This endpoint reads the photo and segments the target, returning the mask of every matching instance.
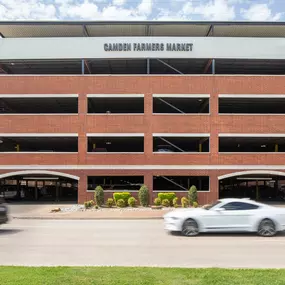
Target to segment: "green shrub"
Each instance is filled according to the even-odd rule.
[[[130,197],[128,200],[128,205],[131,207],[135,207],[137,203],[137,201],[134,197]]]
[[[142,185],[138,193],[138,195],[140,203],[141,206],[146,207],[149,205],[149,191],[146,185]]]
[[[126,207],[126,204],[124,199],[118,199],[116,203],[117,207],[124,208],[122,207]]]
[[[168,199],[164,199],[163,201],[162,199],[162,206],[165,207],[169,207],[170,205],[170,203]]]
[[[190,205],[193,205],[194,202],[198,202],[197,190],[196,186],[192,185],[189,190],[188,193],[188,197]]]
[[[177,206],[178,206],[178,197],[175,197],[172,202],[174,207]]]
[[[108,198],[106,204],[110,209],[113,205],[114,203],[114,201],[112,198]]]
[[[178,208],[180,206],[178,204],[174,204],[174,208]]]
[[[94,204],[95,204],[93,200],[88,201],[84,202],[84,205],[85,209],[92,208],[90,207],[94,206]]]
[[[193,202],[193,207],[196,208],[198,207],[198,203],[197,202]]]
[[[101,186],[97,186],[95,189],[94,196],[94,200],[97,206],[98,205],[100,208],[104,203],[104,191],[102,187]]]
[[[189,207],[189,201],[186,197],[182,197],[181,200],[181,205],[184,209],[185,208]]]
[[[162,201],[166,199],[168,200],[171,205],[174,198],[176,198],[176,194],[173,192],[161,192],[163,193],[158,193],[158,198],[162,199],[160,200]]]
[[[131,196],[132,195],[128,192],[115,192],[117,193],[113,193],[113,197],[116,204],[118,200],[123,199],[125,203],[126,206],[128,202],[128,200]]]
[[[160,206],[162,202],[160,198],[155,198],[154,201],[154,205],[156,206]]]

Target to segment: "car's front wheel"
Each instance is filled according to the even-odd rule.
[[[257,230],[258,235],[265,237],[270,237],[274,236],[277,232],[275,224],[271,219],[265,219],[261,221],[258,227],[258,232]]]
[[[196,221],[192,219],[188,219],[183,223],[182,228],[182,234],[185,236],[189,236],[187,237],[193,236],[197,236],[199,233],[199,229],[198,225]]]

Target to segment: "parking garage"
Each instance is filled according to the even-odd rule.
[[[138,191],[143,184],[144,182],[144,176],[131,176],[125,175],[109,176],[105,175],[107,176],[88,176],[88,190],[94,190],[97,186],[101,186],[105,191]]]
[[[153,177],[153,191],[168,191],[173,192],[171,191],[179,192],[183,191],[187,192],[193,184],[197,189],[199,191],[209,191],[209,177],[207,176],[178,176],[160,175],[156,175],[154,176]]]
[[[188,95],[186,94],[153,94],[153,113],[156,114],[209,114],[209,95],[205,94],[201,94],[197,95],[193,94]]]
[[[219,137],[219,152],[223,152],[227,153],[234,152],[245,152],[268,153],[285,152],[285,137],[281,134],[264,135],[260,134],[249,134],[251,135],[243,134],[220,134]]]
[[[233,176],[219,180],[219,198],[249,198],[255,200],[269,202],[285,202],[285,174],[281,175],[262,173],[258,173],[257,170],[255,174],[241,175]]]
[[[144,138],[143,134],[88,134],[88,153],[144,153]]]
[[[10,176],[0,179],[0,197],[4,197],[3,198],[8,201],[37,202],[62,202],[66,201],[71,202],[76,202],[78,198],[78,181],[70,177],[66,177],[58,175],[52,175],[43,173],[41,174],[31,174],[30,175],[28,171],[27,174],[15,175]]]
[[[88,113],[91,114],[144,114],[144,94],[130,94],[126,95],[118,94],[114,95],[110,94],[88,94]]]
[[[49,94],[33,95],[22,94],[20,95],[10,94],[8,95],[4,94],[0,94],[0,114],[74,114],[78,113],[78,95],[74,94],[64,95]]]
[[[195,152],[209,152],[209,135],[207,134],[153,134],[153,152],[158,153],[171,153],[176,152],[174,153]]]
[[[228,94],[220,94],[219,97],[219,113],[222,114],[285,114],[285,95],[276,95],[272,94],[264,95],[242,95],[236,94],[232,95]]]
[[[54,152],[75,153],[78,151],[78,140],[77,135],[69,134],[60,135],[54,134],[38,134],[34,135],[28,134],[0,134],[0,152],[41,152],[50,153]]]
[[[117,59],[105,58],[99,59],[95,58],[84,60],[78,59],[64,60],[0,60],[0,73],[5,74],[12,74],[16,75],[27,74],[43,74],[41,75],[56,74],[76,75],[83,74],[129,74],[138,75],[147,74],[160,75],[183,74],[218,74],[223,75],[232,74],[273,75],[285,75],[285,60],[271,60],[239,59],[227,59],[195,58],[191,59],[187,58],[183,59],[176,58],[134,59]]]

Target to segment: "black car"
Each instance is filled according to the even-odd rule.
[[[3,199],[1,197],[0,199],[0,225],[8,222],[8,210],[6,205],[5,204]]]

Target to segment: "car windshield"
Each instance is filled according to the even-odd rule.
[[[221,203],[222,202],[218,200],[214,202],[214,203],[206,205],[203,207],[204,209],[209,210],[216,206],[217,205]]]

